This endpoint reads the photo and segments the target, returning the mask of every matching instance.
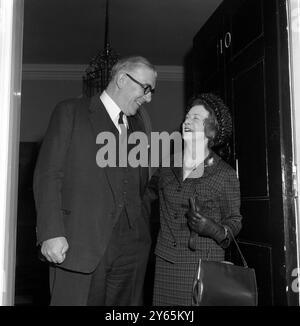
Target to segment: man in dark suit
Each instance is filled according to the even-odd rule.
[[[140,131],[150,135],[150,121],[141,104],[150,102],[155,86],[157,74],[153,65],[142,57],[131,57],[121,60],[113,67],[110,81],[105,91],[89,99],[84,98],[68,100],[59,103],[54,111],[40,151],[34,177],[34,190],[37,213],[37,241],[41,246],[41,253],[50,263],[50,277],[51,305],[141,305],[144,279],[151,241],[150,236],[149,223],[144,212],[141,199],[148,181],[148,167],[99,167],[96,159],[97,153],[103,144],[97,144],[96,139],[101,132],[111,132],[119,145],[119,136],[127,127],[127,132]]]

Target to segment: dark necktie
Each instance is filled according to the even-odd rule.
[[[124,113],[121,111],[120,110],[119,116],[118,123],[120,127],[121,130],[121,134],[125,134],[124,133],[126,129],[126,127],[124,123],[123,118]]]
[[[127,118],[127,127],[124,123],[123,119],[124,113],[121,111],[120,110],[119,116],[118,123],[120,127],[121,133],[122,134],[124,134],[125,130],[127,132],[127,136],[129,136],[129,135],[132,131],[133,130],[129,127],[131,126],[130,122],[129,117],[125,117]]]
[[[124,115],[123,111],[120,111],[119,115],[118,124],[121,124],[119,125],[124,124],[123,119],[123,115]]]

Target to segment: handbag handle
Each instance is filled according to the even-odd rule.
[[[242,260],[242,262],[245,268],[249,268],[248,267],[247,263],[243,255],[237,242],[233,234],[231,229],[228,227],[227,229],[229,232],[237,248],[239,253]]]

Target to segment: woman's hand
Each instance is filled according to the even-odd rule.
[[[221,225],[211,219],[207,218],[196,212],[195,204],[193,199],[190,199],[190,208],[187,214],[187,222],[191,230],[197,233],[201,236],[209,237],[213,239],[219,244],[226,238],[226,235],[225,228]]]

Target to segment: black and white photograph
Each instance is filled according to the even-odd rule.
[[[199,322],[202,307],[250,307],[299,306],[300,250],[300,204],[299,200],[300,126],[300,0],[0,0],[0,306],[28,307],[83,306],[106,307],[99,321],[120,321],[143,324],[149,321]]]

